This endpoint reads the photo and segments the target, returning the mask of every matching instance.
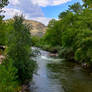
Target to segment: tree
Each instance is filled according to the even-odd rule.
[[[81,7],[80,3],[76,2],[78,3],[72,4],[74,5],[69,6],[69,10],[72,12],[80,14],[82,11],[82,5]]]
[[[61,30],[58,28],[60,28],[59,23],[60,25],[60,22],[53,19],[49,22],[48,28],[46,34],[44,38],[47,43],[52,46],[60,45],[61,43],[61,33],[60,35],[61,31],[60,33]]]
[[[0,13],[3,12],[2,8],[4,8],[7,4],[8,6],[9,1],[8,3],[8,0],[0,0]],[[0,14],[0,20],[5,16],[1,16]]]
[[[77,44],[77,48],[75,52],[75,59],[80,61],[81,62],[86,62],[92,64],[92,31],[88,29],[83,29],[85,30],[81,30],[83,31],[81,32],[77,35],[77,39],[76,44]]]
[[[8,0],[0,0],[0,9],[1,9],[7,5],[9,3]]]
[[[8,6],[8,0],[0,0],[0,45],[4,45],[5,43],[5,25],[4,21],[1,20],[5,17],[2,15],[1,16],[1,12],[3,12],[2,8],[4,8],[7,4]]]
[[[23,16],[16,16],[14,17],[13,30],[10,32],[9,37],[7,43],[7,52],[8,58],[12,58],[10,59],[14,60],[14,65],[18,71],[17,73],[18,77],[18,79],[20,82],[21,83],[29,82],[30,79],[32,79],[32,75],[35,67],[34,64],[34,62],[30,59],[31,49],[31,40],[30,29],[29,29],[30,27],[26,24],[24,24],[23,20],[24,22],[24,20]]]
[[[0,25],[0,45],[5,45],[5,39],[6,41],[5,32],[6,32],[5,27],[5,23],[2,21]]]
[[[92,0],[82,0],[84,3],[83,7],[84,6],[86,8],[92,8]]]
[[[68,13],[70,11],[64,11],[66,12],[61,12],[59,15],[59,19],[63,19]]]

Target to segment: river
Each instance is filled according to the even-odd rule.
[[[66,61],[63,59],[62,59],[55,57],[51,57],[49,56],[49,52],[41,50],[42,49],[39,49],[41,54],[40,56],[37,56],[34,58],[35,62],[36,60],[38,65],[37,72],[38,73],[34,73],[33,77],[33,81],[30,84],[30,92],[92,92],[92,78],[91,74],[86,71],[78,65],[72,62]]]

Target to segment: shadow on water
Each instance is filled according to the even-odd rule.
[[[61,59],[47,56],[50,54],[48,52],[41,50],[40,49],[41,55],[34,58],[37,62],[38,63],[38,67],[37,74],[34,74],[32,83],[30,83],[30,92],[92,92],[92,77],[78,65],[74,63],[65,61]]]

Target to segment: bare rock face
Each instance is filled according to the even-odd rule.
[[[33,36],[37,36],[42,37],[46,31],[46,29],[47,27],[43,24],[39,22],[31,20],[25,20],[25,23],[30,24],[28,25],[32,26],[32,30],[30,30],[30,31]]]

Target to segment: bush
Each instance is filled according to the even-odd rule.
[[[92,65],[92,37],[84,37],[86,38],[82,39],[82,41],[81,41],[78,49],[76,50],[75,55],[75,59],[81,61],[82,62],[86,62]]]
[[[59,50],[59,56],[63,58],[66,58],[68,60],[74,60],[74,53],[72,48],[61,48],[63,49]]]
[[[16,77],[17,70],[13,65],[13,61],[12,60],[8,60],[10,61],[6,61],[9,63],[0,65],[0,92],[17,92],[18,90],[18,86],[17,75]]]
[[[32,36],[32,46],[40,46],[40,37],[36,36]]]

